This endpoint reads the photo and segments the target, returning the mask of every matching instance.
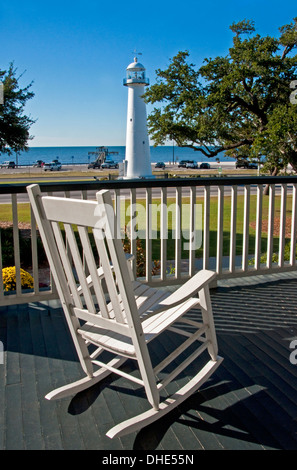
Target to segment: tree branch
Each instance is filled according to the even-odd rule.
[[[213,150],[212,150],[204,144],[203,146],[208,150],[204,150],[202,147],[192,144],[182,144],[178,146],[180,147],[186,148],[190,148],[195,151],[199,151],[204,155],[209,158],[214,157],[223,151],[225,151],[235,149],[241,147],[245,145],[251,145],[253,141],[252,139],[246,139],[239,141],[232,144],[223,145],[218,147]]]

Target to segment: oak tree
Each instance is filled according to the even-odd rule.
[[[229,26],[233,34],[233,44],[225,57],[206,58],[199,68],[189,62],[189,51],[181,51],[171,60],[167,70],[156,70],[156,83],[149,87],[145,94],[145,102],[156,105],[148,118],[149,131],[156,146],[165,143],[169,139],[175,140],[178,146],[191,148],[200,152],[207,157],[212,157],[223,151],[228,155],[237,156],[243,155],[253,157],[265,154],[267,162],[271,154],[271,172],[280,168],[276,163],[277,159],[283,162],[291,163],[297,171],[297,154],[296,137],[293,131],[296,120],[297,108],[290,100],[290,84],[296,79],[297,59],[295,52],[297,45],[297,17],[292,23],[279,28],[280,34],[278,38],[256,34],[254,23],[247,19]]]

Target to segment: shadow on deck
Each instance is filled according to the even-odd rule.
[[[141,411],[146,402],[136,386],[128,392],[125,379],[112,376],[103,384],[98,384],[72,398],[51,402],[44,399],[45,394],[54,388],[82,377],[82,373],[59,306],[58,302],[28,304],[0,309],[0,339],[4,345],[4,363],[0,365],[0,449],[83,449],[118,450],[172,450],[176,451],[206,449],[297,449],[297,366],[290,363],[290,342],[297,337],[297,279],[292,278],[241,286],[222,285],[211,293],[220,353],[224,358],[223,363],[209,381],[180,407],[157,422],[135,434],[112,440],[105,436],[105,432],[116,423]],[[159,347],[160,354],[166,350],[166,341],[173,341],[168,337]]]

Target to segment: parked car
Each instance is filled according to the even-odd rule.
[[[249,163],[249,167],[247,168],[252,169],[258,169],[258,165],[255,163]]]
[[[6,161],[1,164],[1,168],[13,168],[14,170],[15,166],[16,166],[14,161]]]
[[[243,159],[241,160],[237,160],[236,163],[236,170],[237,168],[252,169],[256,169],[258,168],[257,164],[247,161],[249,160]]]
[[[158,168],[165,169],[165,163],[163,162],[158,162],[155,164],[155,168]]]
[[[189,163],[194,163],[194,161],[186,160],[181,160],[178,164],[179,169],[181,167],[187,168],[186,167],[186,165]]]
[[[101,162],[96,160],[97,161],[94,161],[90,163],[89,162],[88,169],[96,169],[96,168],[100,169],[101,167]]]
[[[36,161],[33,165],[33,167],[37,167],[40,168],[44,166],[44,161],[42,160],[36,160]]]
[[[193,169],[198,169],[198,166],[196,162],[192,161],[187,163],[186,164],[186,168]]]
[[[55,160],[49,163],[45,163],[43,167],[44,171],[60,171],[62,167],[61,163],[59,161]]]
[[[210,169],[210,164],[205,162],[200,164],[200,169]]]
[[[113,161],[109,160],[110,161],[105,161],[101,166],[102,169],[108,169],[113,168],[117,169],[119,167],[117,163]]]

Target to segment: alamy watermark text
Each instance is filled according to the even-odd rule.
[[[99,238],[104,237],[111,238],[124,239],[126,235],[132,240],[139,239],[149,239],[153,240],[159,238],[158,232],[162,229],[162,239],[168,239],[170,234],[170,238],[175,240],[179,239],[183,239],[183,249],[188,250],[194,250],[199,249],[202,245],[202,204],[184,204],[180,207],[174,203],[168,205],[164,204],[150,204],[148,208],[139,203],[128,205],[124,215],[127,222],[125,223],[126,233],[118,226],[112,222],[108,224],[107,221],[112,221],[114,212],[112,207],[108,206],[102,207],[98,205],[95,210],[95,216],[99,218],[96,227],[95,236]],[[168,225],[173,228],[169,231]]]

